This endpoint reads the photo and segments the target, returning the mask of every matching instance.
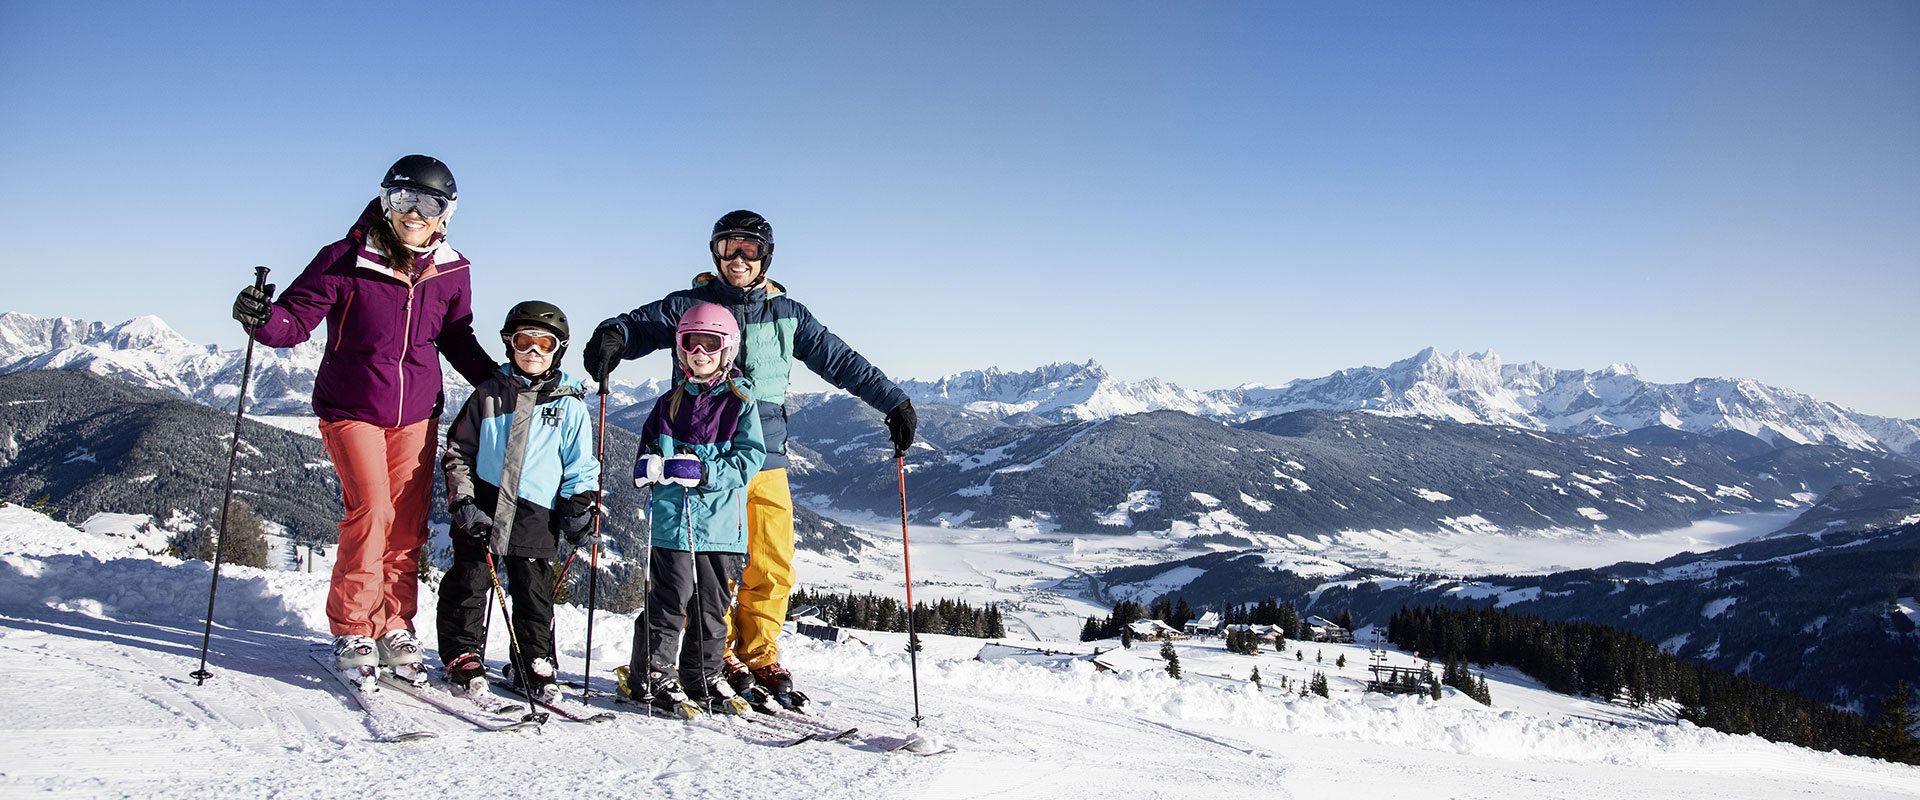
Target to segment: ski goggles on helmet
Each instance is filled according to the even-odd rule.
[[[738,237],[725,237],[713,240],[712,251],[715,256],[723,261],[736,257],[749,261],[761,261],[771,248],[768,244],[758,239]]]
[[[400,214],[413,211],[426,218],[437,218],[445,214],[450,204],[448,200],[438,195],[404,186],[396,186],[386,190],[382,197],[383,206],[388,214]]]
[[[522,329],[503,336],[503,339],[513,351],[520,353],[531,353],[552,354],[566,343],[551,332],[535,329]]]
[[[699,354],[720,355],[725,348],[725,338],[719,334],[702,331],[688,331],[683,333],[678,337],[677,346],[680,351],[692,354]]]

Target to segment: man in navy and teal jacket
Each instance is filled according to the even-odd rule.
[[[789,692],[793,679],[779,663],[778,638],[795,581],[793,566],[793,507],[787,473],[785,401],[795,358],[828,382],[854,394],[883,415],[896,453],[902,455],[914,440],[915,414],[906,392],[829,330],[779,284],[766,278],[775,245],[770,224],[758,214],[742,210],[726,214],[715,224],[710,241],[714,270],[695,277],[692,287],[603,322],[584,349],[585,370],[601,384],[620,361],[671,348],[678,318],[697,303],[713,303],[731,310],[742,329],[742,350],[736,363],[751,382],[767,451],[765,463],[748,487],[748,561],[730,622],[729,679],[739,691],[756,681],[777,695]]]

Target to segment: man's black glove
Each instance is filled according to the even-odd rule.
[[[584,546],[590,541],[593,531],[593,519],[598,514],[597,492],[590,491],[577,494],[562,503],[560,524],[561,532],[569,546],[576,547]]]
[[[452,520],[452,531],[486,542],[491,537],[494,521],[487,513],[479,509],[471,498],[460,498],[453,503],[449,510]]]
[[[917,417],[909,399],[904,401],[886,414],[885,423],[896,452],[896,457],[903,456],[914,442],[917,425]]]
[[[271,320],[271,301],[275,286],[267,283],[264,289],[250,285],[244,288],[236,298],[232,307],[232,316],[249,330],[258,329]]]
[[[623,357],[626,341],[624,326],[615,323],[601,326],[594,331],[587,344],[582,355],[585,369],[596,383],[604,386],[611,372]]]

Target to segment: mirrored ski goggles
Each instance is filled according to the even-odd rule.
[[[684,352],[692,354],[705,354],[716,355],[721,353],[725,345],[725,339],[721,335],[707,332],[689,331],[680,335],[678,342],[678,349]]]
[[[401,214],[413,211],[426,218],[436,218],[445,214],[450,201],[437,195],[407,187],[392,187],[383,194],[383,204],[388,214]]]
[[[503,336],[503,340],[517,353],[534,353],[551,354],[566,343],[550,332],[540,330],[530,329],[516,331],[507,336]]]
[[[748,238],[722,238],[712,241],[713,254],[723,261],[737,257],[750,261],[762,260],[771,247],[759,240]]]

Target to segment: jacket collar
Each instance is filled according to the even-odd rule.
[[[785,287],[769,278],[764,278],[751,287],[743,289],[729,285],[712,272],[702,272],[693,279],[692,286],[697,289],[704,288],[723,305],[741,305],[763,302],[768,299],[786,294]]]
[[[744,374],[736,364],[730,364],[725,378],[708,383],[698,383],[683,377],[679,385],[689,394],[697,396],[719,394],[730,390],[735,383],[744,385],[747,380]]]
[[[376,272],[404,283],[417,283],[468,265],[467,259],[447,244],[443,233],[435,232],[430,242],[430,249],[424,254],[408,253],[403,255],[426,263],[410,278],[405,270],[394,268],[395,259],[381,248],[372,233],[375,226],[386,224],[378,197],[368,204],[349,232],[349,237],[359,245],[356,254],[356,266]]]
[[[515,391],[521,393],[537,392],[543,399],[548,399],[569,396],[585,396],[585,386],[581,381],[563,370],[557,369],[551,371],[547,377],[537,380],[527,378],[509,361],[498,366],[495,371]]]

